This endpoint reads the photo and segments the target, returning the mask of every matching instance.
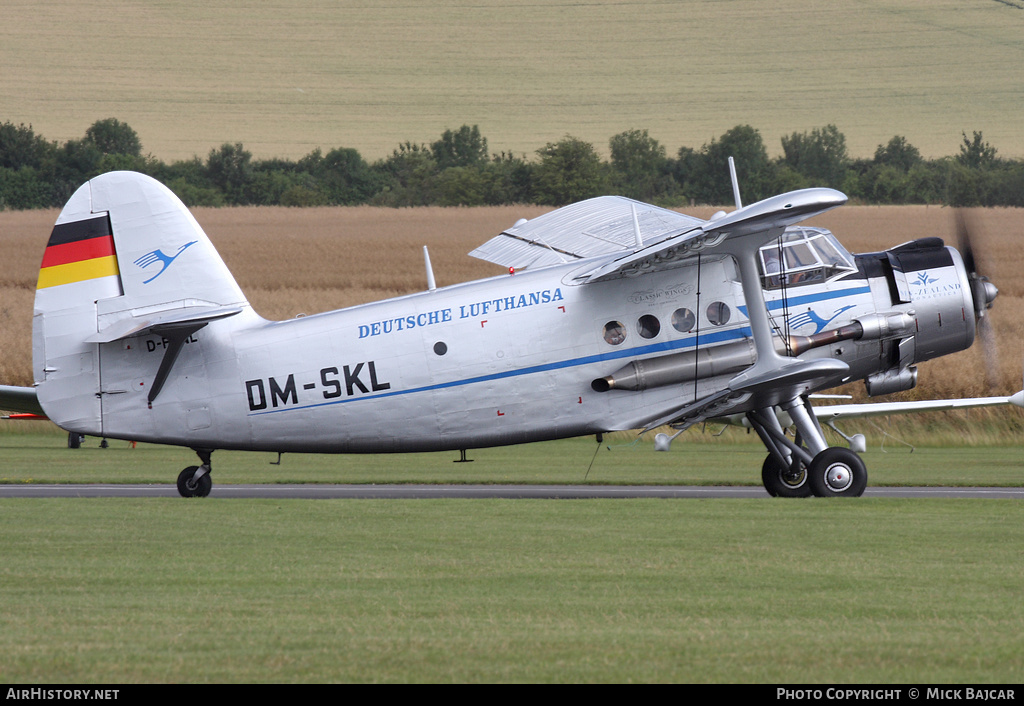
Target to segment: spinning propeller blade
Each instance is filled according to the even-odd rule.
[[[958,248],[963,258],[970,282],[976,318],[980,320],[984,318],[987,310],[991,308],[992,304],[998,293],[998,289],[989,281],[988,277],[979,274],[977,262],[974,251],[972,231],[977,231],[963,210],[957,210],[956,215],[956,224],[958,243]]]
[[[986,381],[991,388],[997,385],[999,368],[995,336],[987,311],[991,308],[999,290],[985,276],[980,274],[974,246],[977,229],[972,219],[962,210],[957,210],[955,214],[958,248],[962,256],[970,285],[977,323],[977,334],[980,339],[986,370]]]

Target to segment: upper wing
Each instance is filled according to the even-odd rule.
[[[605,263],[577,277],[577,281],[590,282],[632,276],[673,266],[679,261],[709,250],[718,250],[724,253],[751,252],[779,237],[788,226],[844,204],[848,198],[840,192],[825,187],[795,191],[769,198],[737,210],[727,215],[665,238]]]
[[[521,221],[471,252],[471,256],[518,270],[572,262],[599,256],[631,253],[635,248],[637,230],[645,243],[652,244],[701,226],[705,221],[645,203],[618,196],[604,196],[583,201],[560,208],[528,221]]]
[[[604,260],[575,278],[581,283],[634,275],[669,267],[700,252],[743,239],[746,246],[755,249],[779,236],[786,227],[845,203],[845,195],[832,189],[816,188],[790,192],[755,203],[714,220],[706,221],[648,204],[617,196],[598,197],[560,208],[529,221],[522,221],[471,252],[472,256],[518,270],[573,262],[603,256]]]

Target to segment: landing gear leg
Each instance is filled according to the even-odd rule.
[[[811,495],[812,491],[808,482],[808,476],[806,467],[798,461],[793,465],[781,466],[775,456],[769,453],[764,462],[762,468],[762,482],[767,492],[774,497],[807,497]]]
[[[177,486],[179,493],[182,497],[207,497],[212,489],[211,466],[211,460],[212,450],[202,449],[194,449],[202,462],[201,466],[191,466],[184,469],[179,475],[177,481]]]
[[[748,412],[747,417],[769,452],[762,466],[762,481],[767,492],[774,497],[807,497],[811,495],[811,488],[807,481],[807,466],[812,458],[803,446],[786,437],[773,408]]]
[[[841,447],[828,447],[821,428],[814,416],[807,398],[796,398],[782,405],[796,426],[796,438],[792,441],[785,435],[772,408],[751,411],[746,415],[769,451],[769,455],[762,466],[762,481],[768,493],[773,496],[788,497],[806,497],[812,494],[819,497],[860,496],[867,485],[867,470],[863,462],[855,452]]]

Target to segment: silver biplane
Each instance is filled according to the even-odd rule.
[[[797,224],[846,202],[844,194],[824,187],[787,193],[703,220],[613,195],[576,203],[512,226],[470,254],[508,268],[507,275],[437,289],[427,258],[426,292],[276,323],[258,316],[189,210],[163,184],[134,172],[113,172],[94,178],[76,191],[60,214],[46,247],[38,282],[33,323],[34,388],[2,388],[0,408],[40,412],[71,433],[191,447],[201,460],[177,477],[182,496],[205,496],[211,491],[211,453],[217,449],[339,453],[370,453],[457,450],[667,426],[682,430],[707,419],[740,419],[757,431],[768,452],[761,474],[767,492],[779,496],[859,496],[867,484],[866,466],[853,450],[828,445],[808,395],[861,378],[872,396],[914,387],[917,363],[968,348],[997,290],[939,238],[916,240],[882,252],[851,255],[828,230]],[[659,434],[660,449],[671,440]]]

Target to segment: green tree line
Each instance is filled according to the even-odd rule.
[[[944,204],[954,206],[1024,206],[1024,161],[1001,158],[980,132],[963,133],[958,155],[928,160],[903,136],[894,136],[869,159],[850,158],[844,135],[833,125],[781,137],[782,156],[770,159],[761,133],[747,125],[739,125],[698,148],[682,147],[673,155],[644,129],[628,130],[609,138],[609,161],[601,158],[594,145],[570,135],[537,149],[532,158],[507,152],[490,153],[486,139],[476,125],[445,131],[436,142],[400,144],[388,157],[370,163],[353,148],[316,149],[298,160],[255,159],[242,143],[225,143],[205,157],[166,163],[144,153],[137,133],[125,123],[111,117],[92,124],[82,138],[59,144],[36,134],[30,125],[0,124],[0,210],[60,207],[84,181],[110,170],[136,170],[162,181],[189,206],[264,205],[305,206],[366,204],[399,207],[425,205],[462,206],[534,203],[557,206],[601,194],[614,193],[666,206],[731,203],[733,198],[726,158],[734,156],[744,202],[749,203],[784,191],[813,186],[830,186],[865,204]]]

